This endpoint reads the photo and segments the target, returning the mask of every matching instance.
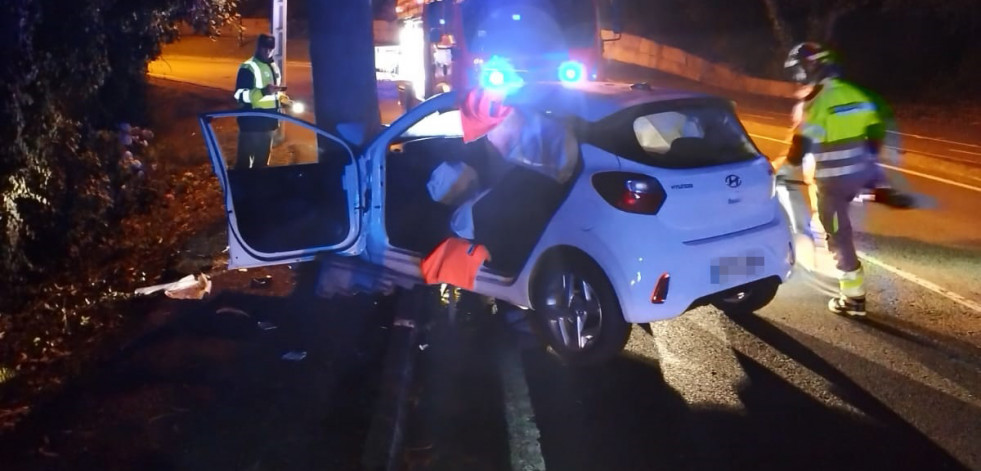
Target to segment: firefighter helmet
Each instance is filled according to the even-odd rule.
[[[826,78],[837,76],[839,71],[836,55],[833,51],[820,44],[812,42],[805,42],[797,45],[790,51],[783,67],[789,70],[794,80],[803,84],[815,84]]]

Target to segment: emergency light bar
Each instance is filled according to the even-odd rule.
[[[482,64],[477,65],[481,66],[480,73],[480,85],[485,88],[490,89],[503,90],[507,91],[519,88],[524,85],[524,81],[520,76],[512,65],[505,59],[497,56],[493,56]]]
[[[581,63],[576,61],[566,61],[559,65],[558,71],[559,81],[566,83],[577,83],[585,80],[586,76],[585,66]]]

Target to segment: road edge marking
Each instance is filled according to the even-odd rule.
[[[540,430],[535,422],[533,409],[523,367],[515,346],[507,345],[502,350],[502,359],[500,371],[504,395],[505,418],[507,425],[511,469],[517,471],[545,471],[546,469],[540,443]]]
[[[891,265],[862,251],[857,251],[857,255],[864,260],[876,266],[892,273],[904,279],[942,296],[975,312],[981,314],[981,304],[911,273]]]
[[[981,153],[972,151],[961,150],[959,149],[949,148],[948,151],[958,153],[960,153],[972,155],[976,155],[981,156]]]
[[[921,135],[906,133],[895,131],[886,131],[889,133],[909,137],[916,139],[933,141],[973,148],[981,148],[981,145],[939,138]]]
[[[880,166],[899,172],[913,175],[932,180],[948,184],[973,191],[981,193],[981,188],[940,177],[912,170],[902,168],[886,164],[879,163]],[[789,144],[789,141],[779,139],[752,133],[749,133],[750,136],[769,141],[776,142],[783,144]],[[917,151],[906,150],[906,151],[917,155]]]
[[[977,192],[981,193],[981,188],[973,186],[963,183],[932,175],[912,170],[902,168],[886,164],[879,163],[880,166],[896,171],[913,175],[918,176],[923,178],[940,182]]]

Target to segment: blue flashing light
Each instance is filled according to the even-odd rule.
[[[502,87],[505,83],[505,77],[503,72],[499,70],[489,70],[487,76],[488,84],[494,87]]]
[[[520,14],[512,14],[511,18],[512,18],[513,21],[520,21],[522,17],[521,16]]]
[[[566,83],[575,83],[583,81],[586,76],[585,66],[581,63],[574,61],[566,61],[561,64],[558,69],[559,76],[559,80]]]
[[[442,18],[438,20],[440,25],[444,25],[446,24],[446,20]]]
[[[524,82],[512,65],[505,59],[495,56],[484,62],[480,72],[480,85],[485,88],[509,91],[523,86]]]

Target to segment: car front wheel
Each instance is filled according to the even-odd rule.
[[[592,365],[609,361],[621,352],[629,336],[631,325],[624,320],[621,309],[612,287],[603,273],[595,264],[577,259],[554,259],[546,265],[538,281],[534,301],[537,320],[548,345],[567,363],[575,365]]]

